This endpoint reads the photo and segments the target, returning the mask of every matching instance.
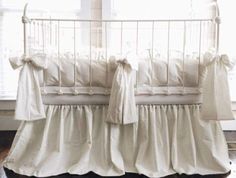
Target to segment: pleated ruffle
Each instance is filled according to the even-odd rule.
[[[45,108],[47,117],[45,120],[27,121],[23,121],[18,131],[9,155],[5,161],[4,166],[19,174],[42,177],[56,175],[68,172],[72,174],[85,174],[91,171],[103,176],[113,176],[122,175],[126,172],[131,172],[143,174],[149,177],[160,177],[176,173],[197,174],[219,174],[228,172],[230,169],[226,142],[221,128],[219,122],[213,121],[208,121],[200,119],[200,105],[137,105],[138,122],[133,124],[123,125],[112,124],[105,122],[108,106],[106,105],[46,105]]]

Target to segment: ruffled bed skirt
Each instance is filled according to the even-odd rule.
[[[106,105],[46,105],[46,110],[47,118],[43,120],[31,121],[24,121],[19,128],[9,155],[5,161],[4,166],[19,174],[42,177],[56,175],[68,172],[72,174],[85,174],[91,171],[103,176],[113,176],[122,175],[128,172],[143,174],[149,177],[161,177],[175,173],[196,174],[220,174],[229,172],[230,169],[226,141],[219,123],[215,121],[200,120],[200,105],[196,104],[193,105],[137,105],[137,111],[139,119],[136,124],[120,125],[111,124],[105,122],[108,106]]]

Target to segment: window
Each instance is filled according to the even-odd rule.
[[[29,9],[28,11],[30,16],[41,16],[46,15],[46,16],[66,18],[67,17],[91,19],[156,19],[165,18],[163,19],[172,18],[211,18],[215,13],[213,4],[214,0],[181,0],[177,1],[169,0],[128,0],[63,0],[59,1],[53,0],[50,1],[46,0],[31,0],[29,3]],[[26,0],[0,0],[0,7],[1,11],[0,18],[0,98],[11,98],[16,96],[17,78],[17,71],[13,71],[10,66],[8,60],[9,56],[20,55],[22,54],[23,40],[23,36],[21,18],[23,10]],[[132,26],[127,28],[126,38],[131,40],[124,42],[124,48],[129,48],[134,42],[136,37],[131,29],[136,29]],[[147,49],[150,48],[150,41],[145,39],[150,38],[150,32],[147,32],[149,35],[141,37],[139,40],[143,40],[139,47]],[[115,35],[120,31],[120,24],[112,23],[110,27],[118,30],[111,31],[109,37],[119,38],[119,35]],[[225,48],[229,49],[225,44],[225,39],[220,39],[221,49]],[[99,40],[99,35],[93,36],[98,40],[93,43],[99,43],[95,46],[101,46],[101,40]],[[229,33],[223,30],[223,28],[230,29],[226,27],[222,27],[221,35],[224,36]],[[231,86],[236,88],[236,82],[231,82]],[[233,79],[236,72],[231,72],[232,79]],[[112,46],[112,43],[108,41],[108,45]],[[225,24],[224,18],[221,27]],[[116,49],[117,49],[117,44],[112,47]],[[226,4],[229,2],[233,2],[233,0],[228,0]],[[222,15],[225,16],[222,8]],[[223,7],[223,2],[219,5]],[[236,96],[233,96],[234,100],[236,100]],[[233,4],[229,7],[234,7]],[[234,17],[232,14],[230,18]],[[118,42],[121,39],[117,39]]]
[[[215,14],[215,9],[213,0],[183,0],[179,1],[167,0],[138,0],[140,1],[132,0],[103,0],[107,3],[103,5],[103,19],[141,19],[146,20],[165,19],[169,19],[212,18]],[[168,24],[167,22],[151,24],[153,22],[140,22],[139,24],[131,23],[126,23],[112,22],[108,24],[109,28],[108,32],[109,36],[108,42],[109,50],[113,52],[118,49],[120,49],[120,53],[125,53],[132,50],[138,52],[136,53],[146,55],[151,52],[152,44],[154,47],[154,56],[161,55],[166,55],[167,47],[167,38]],[[190,22],[186,22],[186,31],[187,37],[185,53],[186,54],[198,53],[199,45],[199,23]],[[171,22],[170,38],[171,50],[179,53],[183,51],[184,26],[184,22],[177,22],[175,23]],[[206,40],[201,45],[202,52],[213,46],[214,42],[214,26],[209,27],[210,24],[204,23],[201,31],[205,30],[201,38]],[[152,42],[152,26],[154,26],[154,39]],[[137,33],[136,28],[138,24],[139,31]],[[121,39],[121,32],[123,37]]]
[[[181,0],[177,1],[169,0],[138,0],[140,1],[132,0],[127,1],[125,0],[112,0],[111,7],[111,14],[112,18],[123,19],[163,19],[174,18],[178,19],[191,18],[205,18],[210,17],[213,15],[212,14],[209,7],[211,1],[213,0]]]
[[[17,75],[18,71],[14,71],[11,67],[8,60],[9,56],[18,56],[22,55],[23,47],[23,26],[21,22],[21,18],[23,14],[24,5],[28,2],[28,9],[27,11],[30,17],[43,17],[45,16],[69,18],[90,18],[90,1],[70,0],[59,0],[61,1],[53,0],[33,0],[29,1],[23,0],[1,0],[0,3],[1,14],[0,15],[0,99],[8,99],[16,97],[17,81],[18,81]]]
[[[220,49],[221,53],[225,53],[229,55],[230,58],[234,60],[235,64],[236,62],[236,52],[235,48],[236,44],[236,25],[235,21],[236,13],[234,8],[236,4],[235,0],[229,0],[225,1],[221,0],[217,0],[219,1],[220,10],[220,14],[222,22],[220,26]],[[234,67],[229,73],[229,78],[230,90],[231,98],[233,102],[236,102],[236,67]]]

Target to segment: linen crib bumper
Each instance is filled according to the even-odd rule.
[[[108,117],[110,122],[119,123],[131,123],[137,121],[135,109],[135,97],[143,94],[156,95],[162,94],[171,95],[181,94],[180,98],[190,94],[200,94],[202,89],[202,118],[208,120],[229,120],[234,118],[232,113],[229,92],[227,77],[227,68],[233,67],[226,55],[213,55],[207,52],[204,56],[204,63],[199,71],[199,64],[192,60],[183,67],[179,64],[177,59],[168,65],[162,61],[153,61],[137,60],[138,57],[118,59],[118,63],[113,60],[108,64],[103,61],[95,61],[91,64],[86,60],[79,60],[77,65],[73,65],[71,58],[60,58],[59,64],[54,58],[47,59],[45,55],[36,54],[26,60],[23,58],[14,58],[10,59],[13,69],[22,65],[24,66],[21,72],[19,81],[17,101],[15,118],[19,120],[35,120],[45,118],[42,98],[40,90],[49,94],[64,94],[108,94],[111,86],[111,96],[110,96]],[[38,70],[47,68],[42,75]],[[115,121],[111,119],[116,117],[119,114],[119,119]],[[125,117],[131,119],[131,121],[123,120]],[[40,61],[41,65],[37,65],[37,61]],[[133,88],[136,84],[136,90]],[[109,71],[106,67],[110,67]],[[41,90],[39,84],[41,82]]]

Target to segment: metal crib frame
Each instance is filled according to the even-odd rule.
[[[182,22],[184,23],[184,39],[186,34],[186,22],[198,22],[200,23],[200,27],[199,52],[199,63],[200,65],[201,44],[202,22],[211,22],[216,23],[215,30],[215,40],[214,38],[216,52],[218,52],[219,48],[219,42],[220,22],[219,9],[217,4],[216,2],[215,9],[215,17],[211,19],[212,18],[204,19],[166,19],[144,20],[137,20],[139,19],[133,20],[135,19],[129,20],[102,20],[80,19],[68,19],[46,18],[31,18],[27,17],[27,8],[28,4],[26,4],[24,8],[24,12],[22,18],[24,34],[24,56],[28,56],[28,50],[27,52],[28,47],[27,34],[27,23],[29,23],[32,21],[39,21],[43,22],[46,21],[57,22],[58,24],[58,32],[59,34],[60,26],[59,28],[60,23],[65,21],[70,22],[74,22],[74,35],[76,35],[75,28],[76,30],[75,23],[78,22],[88,22],[89,24],[89,33],[90,43],[89,41],[90,46],[89,49],[90,53],[89,55],[91,60],[91,55],[92,47],[91,40],[92,22],[97,22],[104,23],[105,25],[105,56],[107,60],[107,23],[112,22],[116,22],[120,23],[120,52],[122,55],[123,48],[122,43],[123,45],[122,39],[123,41],[123,23],[128,22],[136,23],[136,54],[138,51],[138,47],[139,35],[138,37],[139,29],[139,23],[143,22],[147,22],[152,23],[152,28],[151,26],[152,31],[151,34],[152,38],[151,45],[151,56],[153,59],[154,45],[154,26],[156,22],[167,22],[168,26],[168,33],[167,50],[168,48],[167,54],[168,66],[169,68],[169,56],[170,28],[170,23],[175,22]],[[183,58],[184,60],[185,50],[185,44],[183,46]],[[168,77],[168,73],[167,76],[167,87],[169,86]],[[63,92],[59,89],[58,94],[63,94]],[[58,56],[59,54],[59,38],[58,40]],[[91,88],[89,94],[93,94],[93,92]],[[61,81],[59,81],[59,85],[60,88],[61,88]],[[74,49],[75,47],[75,37],[74,39]],[[90,88],[91,86],[91,78],[90,80]],[[75,94],[78,94],[75,89]],[[185,87],[183,83],[183,85],[183,90]],[[61,77],[59,75],[59,80],[60,80]],[[76,88],[76,82],[75,84],[75,88]],[[185,39],[184,40],[184,44],[185,43]],[[200,71],[200,67],[199,70],[197,71]],[[75,53],[75,48],[74,51]]]

